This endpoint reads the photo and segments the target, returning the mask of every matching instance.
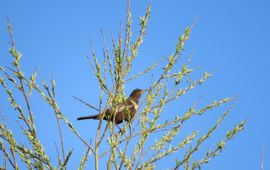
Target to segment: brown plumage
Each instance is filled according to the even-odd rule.
[[[142,95],[146,90],[136,89],[134,90],[133,90],[128,99],[126,99],[124,103],[117,104],[117,105],[106,110],[103,113],[89,116],[81,117],[80,116],[77,120],[93,119],[97,120],[102,118],[103,115],[103,120],[112,121],[113,121],[117,124],[119,124],[123,122],[123,121],[127,121],[128,122],[133,119],[138,109],[138,104],[140,99]],[[115,116],[112,115],[115,114]]]

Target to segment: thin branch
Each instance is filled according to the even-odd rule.
[[[261,151],[261,170],[264,170],[264,144],[262,144]]]
[[[73,98],[74,98],[80,102],[93,109],[99,112],[101,110],[97,108],[89,103],[88,103],[77,97],[73,96]]]
[[[10,37],[10,41],[12,42],[9,42],[13,48],[15,47],[15,43],[13,37],[13,33],[10,20],[11,19],[7,18],[8,24],[8,32]]]

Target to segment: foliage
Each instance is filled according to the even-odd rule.
[[[149,86],[146,96],[140,106],[141,108],[133,122],[129,123],[125,121],[120,134],[118,127],[111,122],[106,123],[100,120],[96,132],[96,136],[93,137],[93,142],[89,142],[84,139],[60,109],[55,98],[55,80],[52,80],[48,86],[45,82],[39,83],[37,80],[37,73],[35,72],[28,78],[23,71],[20,64],[21,54],[16,48],[14,42],[10,22],[8,28],[11,47],[9,51],[12,57],[12,63],[11,67],[0,67],[1,72],[0,81],[3,91],[7,93],[10,105],[18,115],[18,124],[20,131],[28,140],[21,145],[3,120],[0,126],[0,149],[3,155],[4,169],[9,165],[15,169],[19,169],[18,165],[18,161],[24,162],[25,166],[30,169],[66,169],[68,164],[71,160],[73,148],[66,149],[64,142],[62,127],[61,122],[67,125],[70,130],[82,143],[86,150],[85,154],[83,154],[78,169],[84,169],[87,161],[93,159],[95,163],[95,169],[100,169],[99,159],[107,159],[107,169],[154,169],[157,163],[170,155],[182,153],[183,157],[176,159],[175,164],[171,169],[178,169],[183,166],[186,169],[200,169],[202,165],[209,162],[221,152],[228,141],[230,141],[239,131],[243,130],[245,122],[241,122],[227,132],[224,138],[220,140],[214,148],[210,149],[198,160],[192,159],[197,151],[198,152],[207,139],[211,138],[213,134],[231,110],[234,102],[234,98],[225,98],[211,103],[200,109],[196,109],[196,104],[192,105],[185,113],[172,119],[168,114],[168,120],[160,119],[166,105],[175,101],[196,87],[204,83],[211,75],[206,72],[199,80],[191,80],[191,74],[195,70],[190,68],[188,63],[182,65],[180,69],[175,67],[182,55],[183,50],[192,30],[193,25],[188,26],[179,37],[173,53],[167,57],[166,63],[163,67],[159,76],[156,76]],[[126,83],[131,81],[150,72],[159,65],[155,63],[140,73],[130,76],[133,65],[132,64],[137,56],[139,48],[142,45],[151,11],[151,2],[149,3],[144,16],[140,18],[140,28],[138,36],[133,40],[131,28],[131,19],[130,4],[128,1],[125,31],[124,35],[119,34],[118,41],[112,41],[113,50],[111,54],[103,35],[104,40],[103,59],[98,58],[92,47],[92,57],[88,58],[96,78],[99,82],[100,92],[100,104],[98,108],[78,98],[76,98],[91,109],[95,109],[100,111],[125,100],[124,88]],[[31,105],[29,101],[33,91],[37,92],[53,110],[57,121],[58,130],[61,148],[61,153],[57,151],[58,155],[58,164],[54,165],[45,150],[38,137]],[[197,115],[199,116],[227,103],[231,103],[229,108],[225,111],[217,121],[205,134],[201,134],[194,128],[192,133],[185,137],[180,141],[174,141],[180,134],[181,129],[188,120]],[[18,101],[14,94],[22,94],[24,101]],[[107,148],[106,152],[100,152],[100,147]],[[151,140],[156,133],[159,137],[154,141]],[[184,154],[183,149],[187,151]]]

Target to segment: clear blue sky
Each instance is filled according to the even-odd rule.
[[[238,101],[232,113],[226,120],[214,137],[215,141],[210,141],[207,146],[213,146],[226,131],[244,118],[248,120],[246,129],[235,137],[226,147],[221,155],[213,160],[209,165],[205,165],[203,169],[217,169],[222,170],[231,169],[240,170],[238,169],[252,170],[260,168],[261,150],[261,145],[264,144],[265,150],[265,169],[270,169],[270,141],[269,132],[270,80],[269,76],[270,70],[270,52],[269,47],[270,31],[270,2],[266,0],[240,0],[236,1],[230,0],[223,1],[209,0],[200,1],[190,0],[186,1],[172,0],[170,1],[154,1],[152,7],[152,14],[148,29],[148,34],[134,64],[135,71],[139,71],[162,57],[167,56],[173,51],[178,36],[198,15],[199,17],[186,48],[188,54],[193,52],[192,66],[198,68],[198,72],[208,71],[213,73],[213,77],[205,84],[197,90],[193,91],[186,100],[194,100],[201,96],[204,104],[208,103],[213,100],[225,97],[239,95]],[[126,4],[124,0],[119,1],[115,0],[107,1],[102,0],[90,1],[83,0],[75,2],[70,0],[62,1],[38,1],[30,0],[26,1],[2,0],[0,4],[0,65],[9,65],[10,61],[6,18],[9,17],[12,23],[16,45],[23,55],[22,65],[27,74],[37,69],[41,78],[49,81],[52,73],[57,83],[57,97],[61,108],[82,134],[87,139],[94,135],[97,123],[92,121],[77,122],[76,117],[93,113],[72,98],[72,96],[78,96],[96,105],[98,104],[98,85],[85,57],[90,55],[89,39],[91,39],[98,54],[101,54],[102,43],[100,33],[100,29],[104,30],[108,41],[111,31],[115,37],[121,23],[125,22]],[[32,101],[36,115],[41,140],[50,155],[55,159],[54,142],[58,140],[57,133],[52,132],[56,127],[53,113],[46,106],[34,100]],[[79,157],[83,150],[79,141],[70,133],[66,132],[64,136],[66,140],[66,144],[74,149],[73,160],[69,166],[73,170],[79,163]],[[133,31],[137,32],[138,17],[144,14],[148,1],[132,1]],[[0,98],[0,104],[6,116],[7,122],[11,127],[15,126],[14,120],[17,116],[7,107],[6,98],[1,89]],[[142,78],[136,82],[128,84],[125,90],[128,94],[135,87],[146,88],[145,80]],[[202,122],[213,123],[216,117],[209,117],[205,116],[197,119],[192,127],[200,127]],[[169,162],[164,162],[158,165],[162,170]],[[87,167],[94,167],[92,158]],[[177,110],[177,106],[173,105],[171,110]],[[21,134],[15,134],[21,140]],[[172,163],[176,162],[172,159]]]

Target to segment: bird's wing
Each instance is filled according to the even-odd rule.
[[[129,100],[124,103],[120,103],[115,106],[117,107],[112,108],[112,107],[108,110],[113,111],[112,109],[118,109],[115,111],[120,112],[121,112],[127,109],[129,109],[133,107],[134,107],[136,111],[138,108],[138,107],[137,103],[132,100]]]
[[[133,108],[137,111],[139,107],[137,103],[132,100],[128,100],[132,103],[132,106],[130,107],[135,107]]]

